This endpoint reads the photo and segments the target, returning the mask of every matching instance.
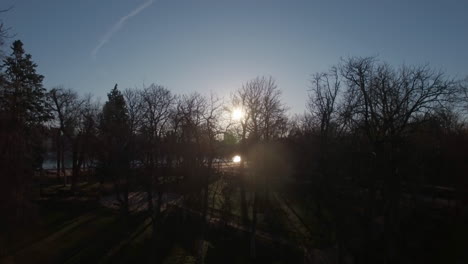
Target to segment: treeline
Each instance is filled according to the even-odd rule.
[[[362,262],[373,262],[380,258],[371,250],[379,241],[383,260],[396,260],[399,255],[402,219],[407,216],[406,207],[416,208],[426,185],[444,185],[455,189],[458,212],[466,205],[468,132],[466,126],[467,88],[466,81],[453,80],[443,73],[426,66],[408,66],[394,67],[373,57],[344,59],[328,71],[312,75],[306,113],[290,117],[281,97],[281,92],[272,77],[258,77],[247,82],[224,101],[215,95],[204,96],[198,93],[175,95],[165,87],[155,84],[139,89],[118,90],[117,85],[108,93],[107,101],[102,105],[90,95],[82,96],[70,89],[58,87],[47,90],[42,86],[43,76],[36,72],[36,65],[24,50],[21,41],[14,41],[11,47],[11,53],[3,58],[0,75],[0,97],[1,123],[0,200],[4,214],[1,226],[27,220],[32,208],[33,174],[41,169],[45,154],[44,141],[51,138],[56,154],[56,174],[58,182],[65,182],[67,152],[72,158],[71,191],[75,192],[82,174],[94,173],[101,183],[111,182],[123,216],[129,213],[129,191],[140,189],[146,193],[148,214],[152,217],[153,231],[157,232],[164,195],[171,186],[188,181],[200,199],[202,218],[201,241],[206,230],[209,205],[209,186],[215,176],[216,163],[230,158],[235,154],[241,154],[240,172],[249,171],[239,184],[243,222],[250,227],[251,253],[254,257],[257,214],[267,209],[274,176],[290,176],[303,186],[289,189],[293,192],[305,191],[313,196],[317,216],[328,233],[328,241],[347,254],[352,254]],[[358,246],[348,230],[357,228],[362,236]],[[383,233],[376,233],[375,219],[382,219]],[[359,225],[354,227],[345,221],[353,216],[357,217]],[[412,196],[410,206],[403,201]],[[282,149],[281,155],[273,152]]]
[[[296,166],[304,171],[303,178],[312,181],[310,190],[316,206],[315,214],[321,222],[327,238],[335,247],[340,261],[349,253],[357,263],[369,263],[382,262],[399,263],[416,251],[408,254],[409,244],[414,243],[403,230],[403,223],[411,223],[411,232],[441,216],[431,211],[422,210],[437,191],[446,193],[438,196],[454,202],[454,215],[442,217],[446,220],[454,217],[465,220],[468,197],[467,159],[468,133],[466,125],[466,82],[453,80],[443,73],[426,66],[403,66],[396,68],[373,57],[363,58],[347,58],[326,72],[313,75],[307,105],[308,113],[298,119],[288,137],[290,144],[296,147]],[[418,244],[424,244],[424,237],[419,237]],[[423,212],[424,218],[415,217]],[[410,222],[416,218],[419,223]]]
[[[48,97],[51,104],[50,110],[54,118],[48,121],[56,141],[57,161],[57,174],[58,182],[65,175],[63,169],[64,152],[71,152],[72,162],[71,190],[74,191],[84,164],[90,164],[102,182],[112,182],[117,200],[124,216],[129,213],[129,192],[137,190],[146,192],[147,200],[147,210],[152,219],[153,231],[157,232],[165,194],[177,184],[186,186],[182,193],[187,200],[196,199],[202,216],[201,235],[205,233],[209,208],[209,186],[217,176],[220,164],[230,160],[234,154],[241,154],[243,168],[246,160],[254,163],[259,160],[258,144],[263,141],[270,142],[287,137],[287,122],[286,109],[282,104],[280,98],[281,93],[272,78],[257,78],[248,82],[232,96],[232,102],[225,103],[215,95],[203,96],[197,93],[186,95],[174,95],[165,87],[153,84],[142,89],[127,89],[121,92],[115,86],[108,95],[108,99],[102,107],[91,101],[90,97],[80,98],[75,92],[61,88],[54,88],[49,92]],[[258,201],[257,191],[264,188],[253,188],[253,218],[250,223],[252,230],[252,240],[255,236],[255,231]],[[243,214],[244,218],[248,218],[245,184],[241,184]],[[265,186],[269,185],[266,173],[259,173],[255,180]],[[235,110],[240,112],[240,117],[235,120],[232,114]]]
[[[2,205],[6,212],[17,212],[3,218],[5,226],[18,225],[31,219],[34,207],[31,203],[38,187],[33,185],[33,175],[42,173],[42,165],[46,152],[46,142],[50,142],[56,153],[56,175],[58,183],[70,183],[72,195],[78,195],[77,184],[85,173],[88,180],[90,171],[102,184],[110,182],[115,196],[123,215],[129,214],[129,191],[145,191],[147,198],[147,211],[152,220],[153,228],[156,237],[164,195],[170,186],[184,181],[189,190],[183,191],[197,197],[202,215],[202,235],[206,228],[208,211],[209,187],[215,176],[214,166],[231,159],[232,155],[241,151],[236,142],[242,140],[242,151],[246,151],[247,144],[273,140],[286,136],[286,109],[280,101],[281,93],[272,78],[257,78],[247,83],[232,98],[233,104],[224,102],[215,95],[206,96],[196,93],[185,95],[175,95],[165,87],[155,84],[139,89],[127,89],[122,92],[115,86],[108,94],[108,99],[102,106],[89,95],[82,97],[72,90],[58,87],[47,90],[42,85],[43,76],[36,72],[36,65],[24,50],[21,41],[15,41],[11,47],[11,55],[5,57],[1,75],[2,143]],[[71,182],[67,182],[67,156],[71,156]],[[242,112],[242,118],[233,121],[232,113],[235,109]],[[254,202],[253,239],[255,234],[257,198]]]

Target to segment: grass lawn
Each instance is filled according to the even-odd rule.
[[[99,259],[118,242],[129,234],[127,224],[123,220],[116,217],[114,213],[104,209],[97,209],[72,219],[64,223],[58,228],[50,232],[47,236],[43,237],[20,249],[11,254],[16,263],[83,263],[95,262]],[[130,226],[141,220],[136,218],[130,220]]]
[[[196,222],[181,222],[173,217],[164,222],[160,228],[158,247],[153,243],[151,222],[143,213],[133,214],[125,221],[117,212],[100,206],[95,194],[100,186],[94,183],[84,183],[77,186],[78,199],[71,193],[69,185],[52,185],[42,188],[42,198],[37,201],[37,216],[34,223],[9,234],[6,253],[0,257],[0,263],[146,263],[154,259],[154,251],[158,252],[156,258],[160,263],[194,263],[196,254],[196,242],[198,238],[196,232],[198,226]],[[206,263],[290,263],[289,256],[301,259],[301,253],[269,241],[258,240],[258,257],[254,262],[250,258],[248,235],[232,228],[225,232],[221,227],[212,227],[216,229],[211,231],[207,235]],[[273,236],[294,240],[296,231],[288,223],[288,217],[281,207],[271,205],[268,210],[262,210],[258,215],[258,230]],[[224,198],[221,191],[226,185],[222,182],[218,181],[211,185],[214,208],[221,211]],[[240,223],[240,192],[237,190],[232,193],[232,207],[231,216]]]

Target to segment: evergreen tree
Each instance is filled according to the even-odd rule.
[[[32,177],[35,169],[40,167],[42,163],[42,141],[41,132],[42,124],[51,117],[42,82],[44,77],[36,72],[37,65],[31,60],[31,55],[25,53],[22,42],[18,40],[11,45],[12,53],[4,58],[0,70],[1,79],[0,86],[0,206],[9,211],[0,221],[10,221],[27,220],[31,211],[30,197],[32,192]]]
[[[101,126],[102,132],[110,136],[115,137],[119,137],[126,136],[124,132],[128,129],[128,115],[125,100],[121,92],[117,88],[117,83],[108,95],[108,100],[105,104],[103,109],[101,121]]]
[[[15,40],[11,47],[12,51],[11,55],[6,57],[3,61],[2,69],[3,75],[3,80],[1,90],[1,110],[10,113],[11,121],[28,126],[40,124],[45,121],[51,118],[50,110],[47,104],[46,95],[46,91],[43,86],[42,83],[44,77],[36,72],[37,65],[32,60],[30,54],[25,54],[23,47],[23,43],[19,40]]]
[[[101,140],[103,145],[100,162],[101,173],[107,178],[111,179],[114,184],[114,191],[124,213],[128,212],[129,170],[129,159],[128,142],[130,131],[128,113],[124,97],[118,89],[117,90],[117,83],[108,95],[108,100],[104,105],[100,120],[100,128]]]

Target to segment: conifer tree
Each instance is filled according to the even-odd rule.
[[[101,141],[103,145],[101,153],[100,167],[104,176],[111,179],[114,184],[114,191],[124,213],[128,213],[128,201],[129,181],[128,176],[129,164],[128,141],[130,130],[129,126],[128,113],[126,106],[125,100],[122,94],[117,88],[117,83],[108,95],[108,100],[104,105],[100,120]]]
[[[36,72],[37,65],[32,60],[30,54],[26,54],[21,41],[16,39],[11,46],[11,55],[4,57],[0,70],[0,148],[0,201],[1,206],[12,210],[7,214],[9,219],[2,219],[6,221],[16,221],[20,218],[26,219],[30,208],[30,201],[32,178],[34,170],[42,166],[42,141],[41,130],[43,123],[51,117],[42,82],[44,77]]]

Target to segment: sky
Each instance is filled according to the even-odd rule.
[[[0,0],[0,10],[12,6],[11,10],[0,15],[14,37],[23,41],[24,47],[38,65],[38,72],[45,76],[44,87],[49,88],[61,85],[84,94],[91,93],[103,101],[116,82],[120,89],[140,87],[154,83],[165,86],[177,94],[197,92],[208,95],[211,91],[228,101],[231,93],[256,76],[272,76],[283,93],[283,101],[290,109],[291,114],[304,112],[311,73],[324,71],[349,56],[374,56],[393,65],[420,65],[429,63],[433,68],[444,71],[452,78],[468,77],[468,0],[395,0],[389,1],[367,0],[342,1],[328,0],[319,1],[279,0],[42,0]]]

